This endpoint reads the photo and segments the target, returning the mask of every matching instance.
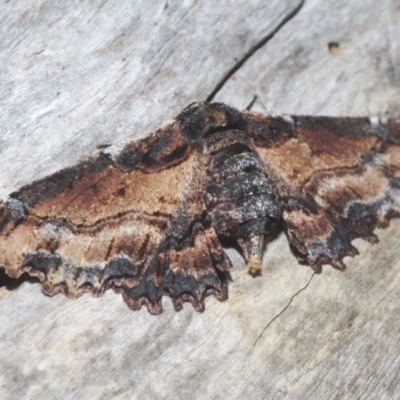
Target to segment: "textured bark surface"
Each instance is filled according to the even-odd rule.
[[[369,116],[394,117],[400,115],[400,8],[397,0],[328,2],[307,0],[303,5],[300,1],[200,2],[159,3],[116,1],[81,3],[44,2],[4,2],[0,7],[2,25],[0,63],[3,84],[0,88],[0,199],[24,184],[73,164],[93,153],[98,146],[144,136],[192,102],[212,97],[243,110],[256,97],[252,110],[260,112],[342,116]],[[154,318],[143,309],[135,314],[125,307],[121,297],[109,292],[99,300],[86,295],[72,302],[62,296],[45,297],[37,284],[26,282],[12,290],[0,287],[0,392],[3,398],[188,398],[334,398],[392,398],[400,389],[399,329],[400,303],[399,220],[393,220],[389,229],[377,232],[381,243],[374,245],[356,239],[353,243],[362,255],[346,260],[348,268],[344,274],[325,266],[321,275],[315,275],[310,268],[299,266],[282,234],[270,244],[264,257],[262,276],[254,278],[247,273],[243,260],[232,250],[227,250],[235,265],[228,303],[220,303],[208,297],[204,314],[197,314],[189,304],[176,314],[169,299],[163,301],[164,314]],[[228,71],[235,72],[225,82]]]

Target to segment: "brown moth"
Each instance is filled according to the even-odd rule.
[[[10,277],[16,278],[25,272],[40,279],[44,293],[51,295],[62,292],[72,299],[87,291],[97,296],[110,288],[122,295],[130,308],[138,309],[144,304],[153,315],[162,312],[162,295],[170,296],[177,311],[189,301],[198,312],[204,310],[204,298],[211,294],[220,300],[227,300],[230,263],[221,246],[221,241],[230,240],[239,246],[251,273],[259,273],[266,239],[278,229],[283,228],[293,252],[300,263],[310,265],[317,273],[325,263],[343,271],[343,257],[358,254],[350,241],[359,237],[375,243],[374,228],[387,226],[391,218],[400,216],[400,119],[376,120],[365,118],[339,118],[292,116],[269,117],[236,110],[223,104],[196,103],[189,106],[168,125],[145,139],[130,143],[117,155],[105,150],[77,165],[26,186],[11,195],[5,203],[0,203],[0,265]]]

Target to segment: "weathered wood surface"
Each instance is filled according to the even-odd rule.
[[[1,3],[0,7],[1,35],[0,68],[2,80],[0,87],[0,199],[24,184],[74,163],[93,153],[98,145],[146,135],[191,102],[207,98],[227,73],[264,38],[273,37],[251,56],[215,94],[215,99],[243,109],[257,96],[252,110],[274,113],[399,116],[400,110],[400,5],[397,0],[368,1],[299,1],[141,2],[121,1],[66,2],[26,1]],[[373,246],[360,240],[354,242],[362,255],[348,261],[348,270],[342,274],[327,266],[321,275],[314,275],[310,268],[299,266],[290,252],[284,234],[273,241],[265,252],[263,276],[256,278],[249,277],[239,256],[229,249],[235,265],[228,303],[219,303],[210,297],[205,313],[197,314],[189,304],[176,314],[167,298],[163,315],[155,318],[145,311],[131,312],[119,296],[109,292],[99,300],[86,295],[73,302],[60,295],[50,298],[41,294],[38,284],[25,283],[13,291],[0,288],[0,398],[188,398],[393,398],[400,392],[400,263],[399,259],[400,221],[396,220],[388,229],[377,232],[381,242]],[[339,48],[328,49],[328,42],[339,42]]]

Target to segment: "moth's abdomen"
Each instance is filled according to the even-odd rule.
[[[207,176],[208,180],[205,185],[205,201],[208,213],[214,228],[221,238],[235,238],[242,247],[246,257],[252,253],[250,248],[254,246],[254,237],[260,237],[261,253],[265,236],[272,232],[281,214],[276,198],[277,193],[274,184],[268,179],[262,164],[256,154],[246,142],[242,139],[240,131],[227,131],[216,133],[208,139],[206,150],[209,155],[207,166]]]

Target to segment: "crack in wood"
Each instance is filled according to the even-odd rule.
[[[253,351],[258,342],[272,323],[282,315],[289,307],[295,298],[301,293],[305,290],[307,289],[316,273],[314,272],[305,286],[300,289],[291,297],[289,301],[283,309],[268,322],[254,342],[252,346],[248,352],[246,356],[243,365],[246,361],[249,356]]]
[[[211,102],[229,79],[232,75],[238,71],[247,61],[254,54],[261,48],[271,40],[279,31],[299,13],[303,6],[306,0],[301,0],[297,7],[287,14],[274,30],[264,37],[262,39],[249,49],[247,53],[239,60],[235,64],[217,84],[213,90],[210,94],[206,99],[207,102]]]

